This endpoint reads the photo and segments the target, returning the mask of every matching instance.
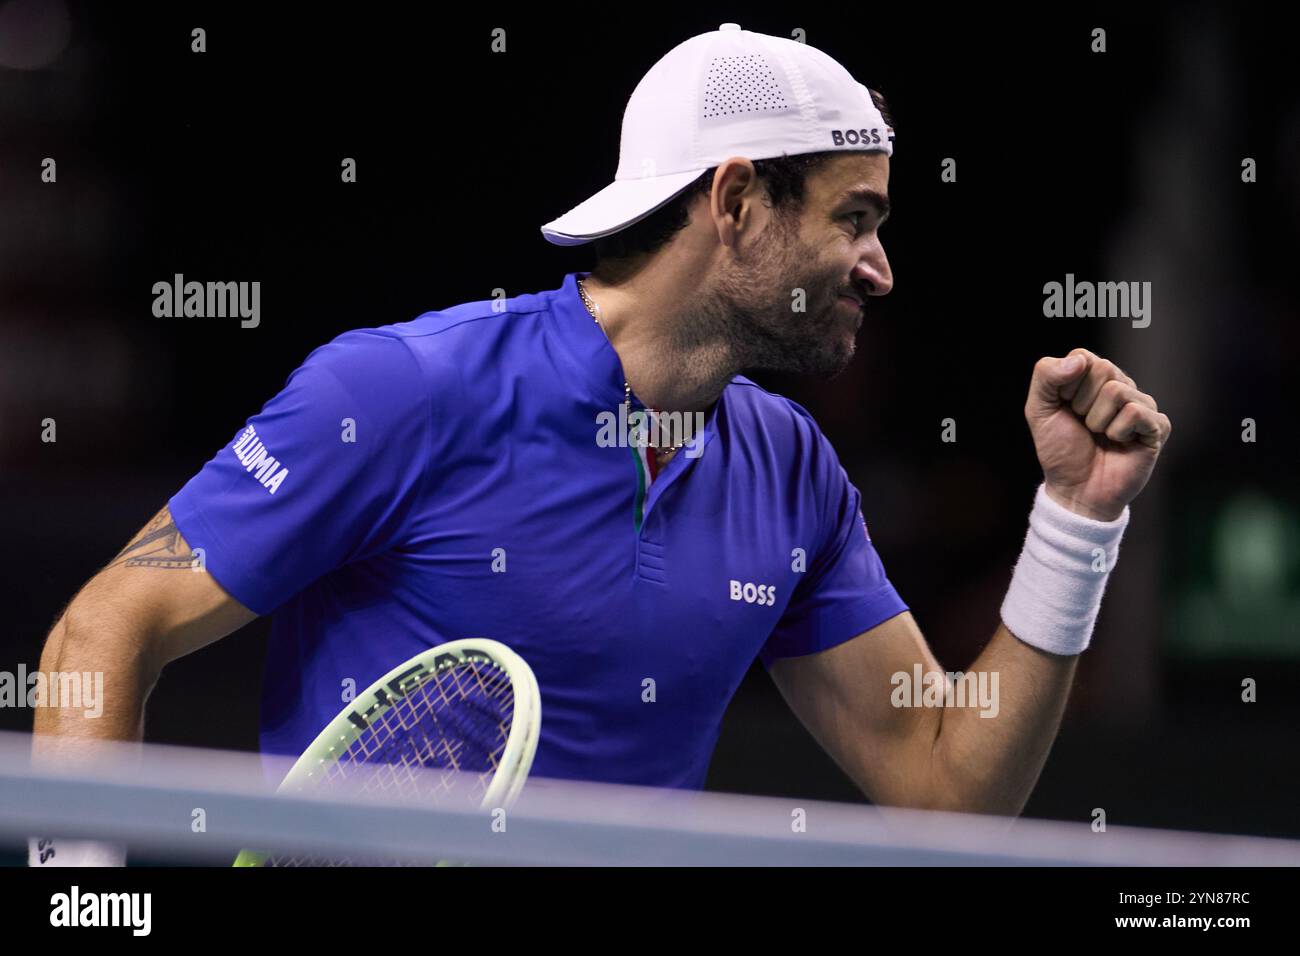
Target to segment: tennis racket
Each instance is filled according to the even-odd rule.
[[[521,789],[530,770],[538,740],[541,716],[540,694],[536,678],[526,662],[502,643],[488,639],[476,638],[448,642],[425,651],[390,671],[350,702],[324,729],[290,769],[277,792],[298,792],[359,776],[364,765],[365,787],[420,794],[434,802],[471,799],[481,809],[510,806]],[[349,860],[274,855],[244,849],[233,866],[286,866],[349,865]],[[442,779],[456,778],[460,787],[440,787],[438,769],[449,771]],[[463,784],[468,778],[472,790],[467,795]]]

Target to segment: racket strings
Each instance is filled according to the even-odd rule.
[[[512,724],[514,708],[513,684],[507,672],[493,662],[470,659],[432,672],[387,708],[369,720],[369,725],[318,780],[316,786],[329,786],[340,781],[359,782],[362,793],[397,792],[434,801],[438,806],[460,801],[479,807],[500,765]],[[268,857],[265,866],[317,866],[392,865],[382,862],[290,856]]]

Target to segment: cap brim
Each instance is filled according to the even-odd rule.
[[[564,246],[579,245],[617,232],[644,218],[666,203],[697,178],[703,169],[644,179],[617,180],[561,216],[541,227],[542,235],[551,243]]]

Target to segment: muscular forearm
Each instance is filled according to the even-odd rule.
[[[970,705],[944,707],[932,753],[936,792],[932,804],[938,807],[957,811],[1016,815],[1020,814],[1041,773],[1061,721],[1078,658],[1053,655],[1020,641],[1000,623],[991,641],[967,672],[986,676],[987,686],[996,688],[995,709]]]
[[[103,756],[120,768],[122,760],[135,761],[133,746],[100,747],[108,741],[141,742],[146,701],[165,664],[222,637],[257,616],[222,590],[204,570],[200,555],[193,553],[173,522],[167,507],[163,507],[120,553],[79,591],[48,637],[39,665],[48,686],[56,686],[50,675],[67,674],[64,686],[81,687],[81,700],[69,700],[61,693],[36,708],[32,760],[42,766],[72,765],[74,771],[86,768]],[[95,841],[66,840],[56,833],[29,840],[29,864],[36,866],[123,865],[125,849]],[[93,689],[94,701],[85,701],[86,689]]]
[[[71,765],[79,769],[93,764],[105,756],[100,745],[106,741],[141,741],[143,734],[144,703],[158,676],[158,668],[146,652],[141,628],[109,603],[85,601],[68,609],[52,630],[41,655],[40,668],[46,683],[46,698],[35,710],[32,758],[35,764],[52,767]],[[56,832],[30,837],[28,861],[30,866],[124,866],[127,851],[123,845],[83,839],[67,839]],[[116,748],[111,759],[120,762],[123,752]]]
[[[907,612],[866,632],[869,640],[838,654],[833,647],[810,665],[787,664],[772,671],[788,701],[876,804],[1018,816],[1040,776],[1063,715],[1079,655],[1089,646],[1108,578],[1115,567],[1132,500],[1145,485],[1172,427],[1167,415],[1118,368],[1081,348],[1064,359],[1044,358],[1036,365],[1024,411],[1045,477],[1033,501],[1024,548],[1015,568],[993,639],[958,684],[948,680]],[[924,688],[951,687],[953,695],[938,702],[917,692],[918,680]],[[887,694],[889,710],[878,703]]]
[[[1119,543],[1128,520],[1127,508],[1101,519],[1078,513],[1056,500],[1042,487],[1036,495],[1025,545],[1001,609],[1001,620],[992,641],[971,668],[981,685],[996,689],[995,706],[945,708],[933,752],[939,776],[958,808],[1015,815],[1021,812],[1040,774],[1061,721],[1078,656],[1088,646],[1109,573],[1117,561]]]
[[[114,615],[108,607],[70,608],[51,631],[41,656],[40,667],[50,688],[54,686],[60,674],[75,675],[85,692],[97,695],[91,707],[86,696],[71,707],[68,700],[51,696],[35,710],[33,749],[34,760],[51,760],[75,756],[96,740],[141,740],[145,702],[158,677],[158,668],[147,654],[137,626]]]

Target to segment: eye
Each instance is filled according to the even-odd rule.
[[[866,218],[868,214],[861,211],[849,212],[845,217],[853,226],[855,235],[862,232],[862,220]]]

